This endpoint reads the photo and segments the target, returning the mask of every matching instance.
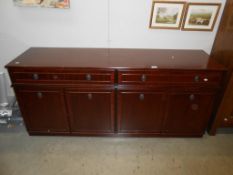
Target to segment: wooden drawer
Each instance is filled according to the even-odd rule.
[[[56,72],[47,73],[49,72],[43,73],[45,72],[22,72],[18,71],[12,73],[13,82],[18,83],[105,83],[109,84],[110,83],[114,83],[114,72],[108,71],[110,72],[92,72],[84,71],[72,73],[70,72],[66,73]]]
[[[184,71],[186,70],[178,71],[171,71],[159,70],[153,71],[147,70],[149,71],[119,71],[118,76],[118,80],[119,84],[159,84],[163,83],[178,84],[186,84],[190,83],[195,84],[206,84],[219,85],[221,81],[222,76],[222,72],[206,71]]]
[[[190,84],[188,83],[197,84],[206,84],[219,85],[221,81],[222,77],[222,73],[221,72],[203,71],[181,71],[177,72],[172,72],[171,75],[171,80],[173,84],[179,83],[177,84]]]
[[[159,83],[168,83],[170,82],[170,78],[169,73],[161,71],[162,72],[158,71],[119,71],[118,76],[118,83],[121,84],[152,84]]]

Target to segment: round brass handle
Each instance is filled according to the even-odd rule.
[[[197,104],[192,104],[191,107],[191,109],[195,111],[199,109],[199,105]]]
[[[145,95],[144,94],[140,94],[139,97],[140,100],[144,100],[145,99]]]
[[[94,96],[90,93],[87,95],[89,100],[91,100],[93,97]]]
[[[53,79],[56,80],[58,79],[58,76],[57,75],[53,75]]]
[[[196,75],[194,78],[194,80],[195,82],[199,82],[200,80],[200,76]]]
[[[141,77],[141,81],[144,82],[145,82],[147,77],[146,76],[144,73]]]
[[[86,80],[90,81],[92,79],[91,74],[86,74]]]
[[[39,79],[39,75],[37,74],[33,74],[33,78],[34,80],[38,80]]]
[[[224,121],[227,122],[228,120],[228,118],[224,118]]]
[[[195,98],[195,95],[193,94],[192,93],[189,97],[189,98],[192,102]]]
[[[204,82],[208,82],[209,81],[208,78],[204,78],[203,80]]]
[[[40,100],[43,96],[44,95],[40,92],[37,92],[37,96]]]

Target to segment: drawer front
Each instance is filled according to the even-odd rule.
[[[164,83],[169,83],[170,81],[170,77],[168,73],[155,71],[154,72],[150,71],[119,71],[118,78],[118,79],[119,84],[147,84]]]
[[[82,71],[84,72],[72,73],[57,73],[51,72],[53,73],[35,72],[13,72],[12,76],[13,80],[13,82],[18,83],[105,83],[109,84],[110,83],[114,83],[114,73],[112,72],[86,72]]]
[[[219,85],[221,81],[222,77],[222,73],[221,72],[199,71],[184,71],[186,70],[178,71],[167,71],[167,72],[163,70],[151,71],[147,70],[149,71],[119,71],[118,78],[119,85],[120,84],[153,84],[170,83],[170,85],[182,84],[186,84],[190,83],[195,84],[204,84]]]
[[[221,81],[222,77],[222,73],[216,72],[212,72],[194,71],[191,72],[187,71],[183,71],[181,72],[177,72],[171,73],[171,77],[172,83],[177,83],[181,84],[185,83],[185,84],[189,83],[200,84],[210,84],[219,85]]]

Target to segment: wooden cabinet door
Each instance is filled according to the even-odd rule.
[[[164,116],[165,102],[165,94],[162,92],[140,92],[142,91],[135,92],[127,91],[129,92],[120,91],[118,94],[118,132],[120,133],[139,134],[156,134],[160,133]]]
[[[33,134],[36,133],[69,133],[69,127],[65,109],[64,96],[62,90],[50,88],[47,89],[43,88],[16,88],[16,93],[20,108],[23,116],[25,120],[28,131]]]
[[[207,123],[211,113],[212,104],[214,99],[214,94],[212,93],[196,93],[194,92],[188,93],[176,92],[178,93],[171,94],[169,99],[166,119],[165,121],[164,132],[173,135],[195,135],[199,136],[203,134],[206,127],[207,127]]]
[[[114,91],[107,91],[84,90],[80,90],[76,89],[74,90],[70,90],[66,91],[66,97],[69,114],[70,119],[71,123],[71,129],[72,133],[84,135],[98,135],[114,133]]]

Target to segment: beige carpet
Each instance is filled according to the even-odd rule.
[[[233,175],[233,134],[220,134],[215,137],[211,137],[206,135],[202,138],[144,138],[104,138],[100,137],[96,138],[90,137],[29,137],[26,132],[22,131],[17,133],[0,133],[0,175]]]

